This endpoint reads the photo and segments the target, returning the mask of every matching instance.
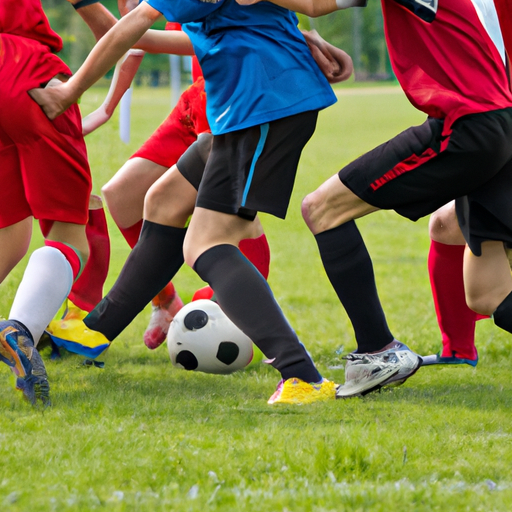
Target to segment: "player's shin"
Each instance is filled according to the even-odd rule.
[[[200,277],[209,283],[214,290],[218,303],[227,315],[262,351],[274,367],[281,372],[283,379],[298,378],[308,383],[319,382],[321,377],[306,350],[284,316],[264,278],[236,247],[227,244],[213,247],[206,251],[197,259],[194,268]]]

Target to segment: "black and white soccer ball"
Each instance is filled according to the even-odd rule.
[[[184,306],[176,315],[170,325],[167,337],[167,342],[170,359],[173,365],[186,370],[217,374],[229,374],[246,367],[251,361],[253,357],[253,345],[251,340],[226,316],[217,303],[210,300],[196,300]]]

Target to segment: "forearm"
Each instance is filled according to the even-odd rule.
[[[337,10],[353,7],[365,7],[367,3],[367,0],[267,0],[284,8],[312,17],[316,17],[331,13]],[[257,3],[262,0],[236,0],[239,4],[248,6]]]
[[[78,98],[89,88],[109,71],[116,63],[140,38],[154,22],[156,11],[145,4],[124,17],[100,39],[80,68],[65,85],[72,98]]]
[[[149,53],[164,53],[180,55],[194,55],[193,47],[187,34],[181,31],[155,30],[149,29],[134,46],[135,48],[143,50]]]
[[[311,17],[316,17],[331,13],[339,9],[336,0],[269,0],[273,3],[287,9],[304,14]]]

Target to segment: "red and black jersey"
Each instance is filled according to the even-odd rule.
[[[445,119],[445,133],[449,132],[454,121],[464,115],[512,107],[512,94],[510,90],[507,73],[502,56],[482,21],[488,12],[481,8],[490,5],[496,19],[496,13],[491,0],[382,0],[385,31],[391,63],[398,80],[412,104],[418,109],[435,118]]]
[[[35,40],[49,47],[53,53],[59,52],[62,48],[62,39],[51,28],[47,18],[42,8],[40,0],[1,0],[0,5],[0,33],[23,37]]]

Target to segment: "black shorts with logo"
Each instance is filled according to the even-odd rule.
[[[246,129],[214,136],[209,155],[206,161],[204,157],[209,143],[200,137],[178,161],[177,167],[186,179],[198,189],[197,206],[253,220],[257,212],[266,212],[281,218],[285,217],[289,203],[302,150],[314,132],[318,115],[318,111],[310,111]]]
[[[475,254],[480,254],[480,243],[485,239],[512,242],[512,218],[510,204],[512,196],[512,108],[462,116],[453,125],[449,137],[442,137],[443,120],[430,118],[420,126],[412,127],[357,159],[339,172],[340,180],[355,194],[366,202],[381,209],[392,209],[413,221],[431,213],[453,199],[457,199],[457,212],[466,240]],[[479,232],[472,235],[473,226]]]

